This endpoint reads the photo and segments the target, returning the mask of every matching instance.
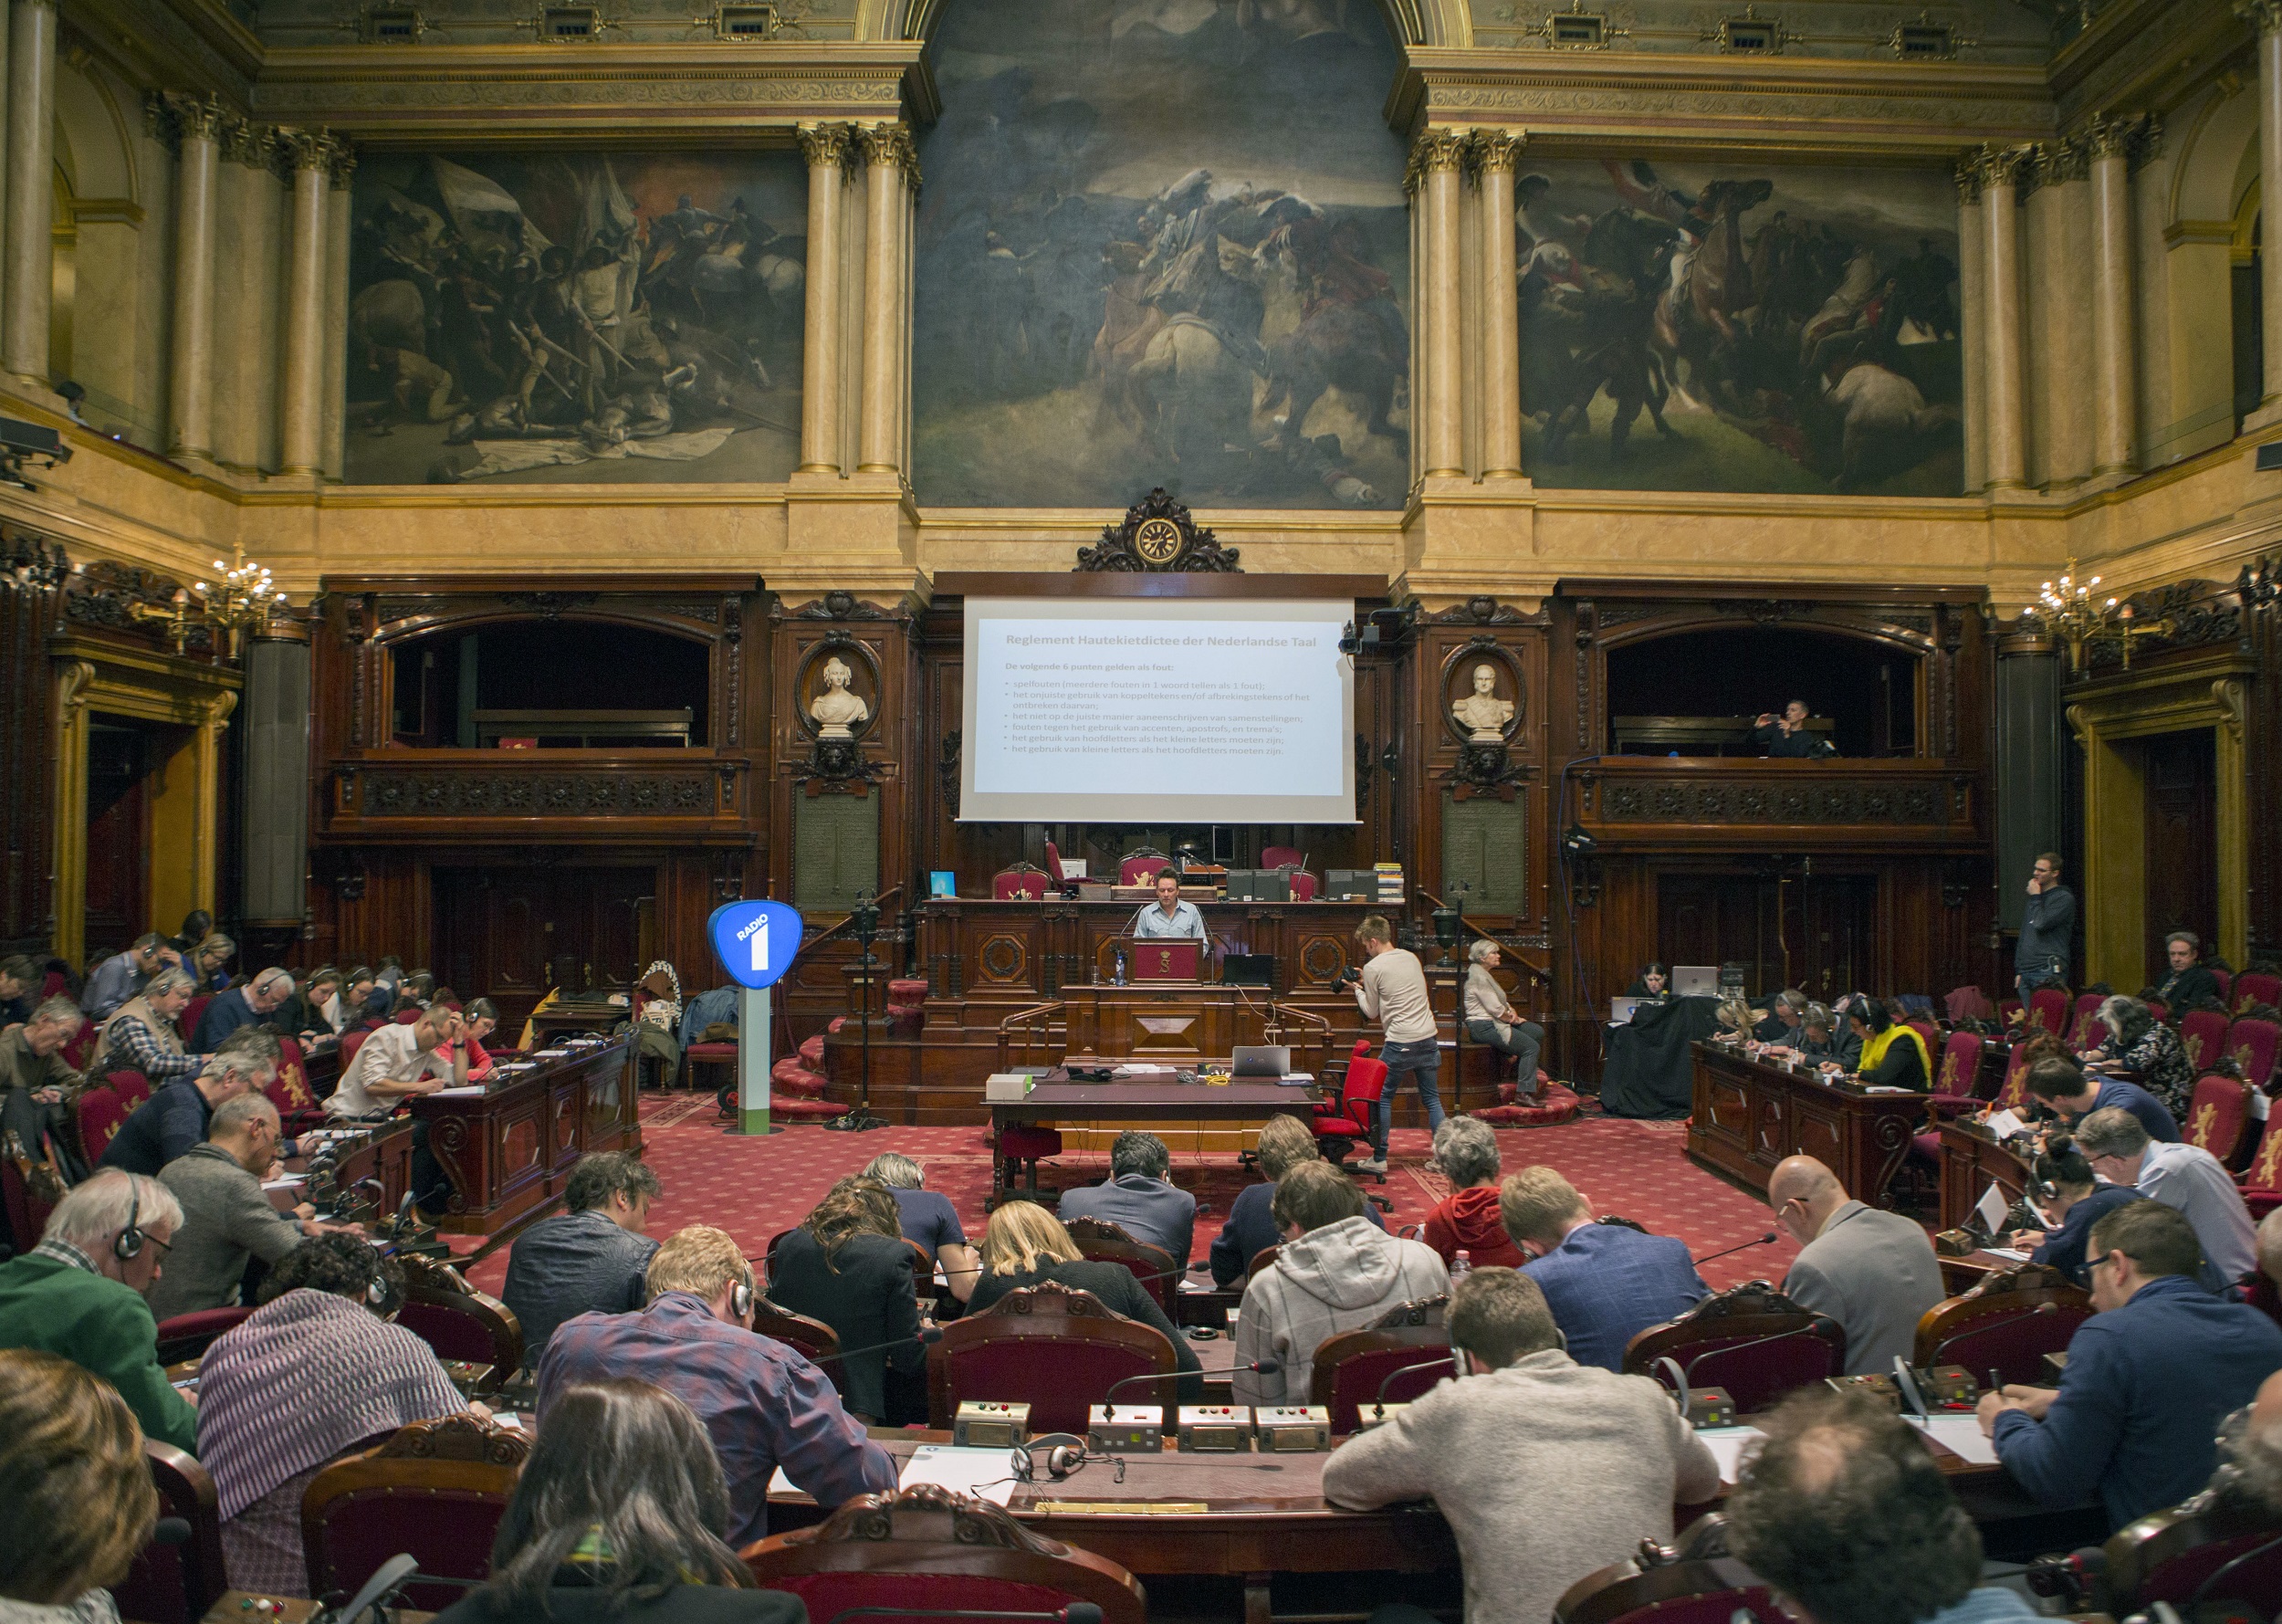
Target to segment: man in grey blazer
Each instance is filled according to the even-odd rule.
[[[1058,1213],[1064,1221],[1082,1217],[1114,1222],[1137,1241],[1160,1247],[1171,1254],[1177,1266],[1185,1270],[1189,1260],[1197,1204],[1194,1197],[1169,1182],[1169,1152],[1161,1139],[1150,1133],[1130,1130],[1121,1133],[1112,1147],[1110,1181],[1065,1190],[1058,1203]]]
[[[1890,1373],[1894,1357],[1912,1358],[1916,1326],[1922,1315],[1945,1298],[1937,1257],[1922,1228],[1910,1219],[1852,1200],[1831,1170],[1816,1158],[1794,1155],[1776,1166],[1766,1196],[1781,1227],[1803,1246],[1783,1284],[1784,1293],[1803,1307],[1837,1320],[1847,1336],[1847,1375]]]

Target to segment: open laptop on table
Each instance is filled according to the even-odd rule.
[[[1674,965],[1671,973],[1671,988],[1675,996],[1719,996],[1720,971],[1718,966],[1696,966]]]
[[[1611,1000],[1611,1011],[1609,1019],[1611,1024],[1628,1024],[1633,1019],[1635,1011],[1641,1004],[1654,1001],[1637,997],[1617,997]]]
[[[1238,1045],[1233,1048],[1231,1061],[1231,1077],[1237,1080],[1281,1080],[1289,1073],[1291,1051],[1287,1045]]]

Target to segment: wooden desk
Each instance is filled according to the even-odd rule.
[[[535,1011],[529,1018],[535,1046],[544,1048],[570,1034],[606,1033],[633,1017],[632,1002],[610,1003],[607,993],[563,1000],[549,1009]]]
[[[429,1147],[451,1179],[455,1189],[438,1229],[457,1233],[490,1234],[559,1196],[573,1165],[585,1153],[641,1149],[633,1041],[628,1036],[538,1059],[534,1067],[499,1079],[478,1094],[438,1094],[412,1099],[413,1116],[429,1124]]]
[[[1983,1125],[1956,1118],[1941,1124],[1941,1182],[1940,1225],[1943,1230],[1964,1227],[1981,1193],[1993,1183],[1998,1188],[2008,1205],[2025,1197],[2030,1179],[2030,1165],[2026,1155],[1997,1141]]]
[[[1205,1122],[1256,1122],[1279,1114],[1309,1115],[1320,1102],[1314,1090],[1269,1083],[1180,1084],[1168,1070],[1104,1084],[1073,1083],[1051,1074],[1021,1100],[990,1102],[993,1149],[993,1206],[1007,1194],[1007,1166],[998,1147],[1006,1126],[1041,1123],[1188,1124]]]
[[[1832,1169],[1850,1196],[1879,1208],[1893,1207],[1889,1186],[1929,1109],[1924,1095],[1873,1095],[1854,1083],[1827,1083],[1811,1071],[1794,1072],[1743,1054],[1728,1045],[1700,1041],[1694,1044],[1693,1096],[1688,1150],[1692,1158],[1764,1194],[1775,1163],[1793,1154],[1813,1155]]]
[[[362,1130],[362,1141],[340,1150],[336,1157],[330,1183],[340,1204],[371,1205],[371,1218],[385,1219],[395,1211],[411,1186],[412,1122],[400,1117]],[[325,1208],[334,1203],[318,1200],[324,1192],[307,1186],[295,1189],[281,1189],[266,1191],[273,1209],[288,1212],[299,1202],[306,1200]],[[305,1154],[285,1159],[286,1170],[292,1174],[307,1174],[311,1158]],[[352,1195],[353,1187],[370,1178],[382,1187],[377,1198],[370,1189]],[[340,1133],[344,1128],[329,1126],[324,1131]],[[343,1125],[353,1129],[361,1125]]]

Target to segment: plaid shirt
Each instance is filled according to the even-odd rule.
[[[692,1294],[671,1291],[637,1314],[587,1313],[561,1324],[550,1339],[538,1370],[538,1413],[542,1428],[555,1396],[572,1384],[623,1377],[651,1382],[690,1405],[711,1436],[727,1478],[732,1511],[728,1543],[738,1550],[768,1534],[767,1486],[780,1462],[791,1482],[828,1511],[859,1494],[894,1490],[899,1476],[894,1458],[844,1411],[831,1383],[816,1367],[784,1344],[715,1319],[707,1304]]]
[[[194,1075],[203,1071],[208,1057],[203,1054],[190,1054],[161,1043],[143,1022],[130,1016],[117,1021],[108,1028],[102,1050],[89,1073],[99,1075],[112,1070],[133,1069],[156,1085],[180,1077]]]
[[[43,1240],[32,1250],[35,1254],[47,1256],[91,1274],[100,1274],[100,1271],[89,1255],[68,1241],[59,1236],[52,1236]]]

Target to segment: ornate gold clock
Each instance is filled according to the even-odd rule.
[[[1148,563],[1163,566],[1171,563],[1182,551],[1185,540],[1179,529],[1169,518],[1152,518],[1141,524],[1134,534],[1134,547],[1136,553]]]

